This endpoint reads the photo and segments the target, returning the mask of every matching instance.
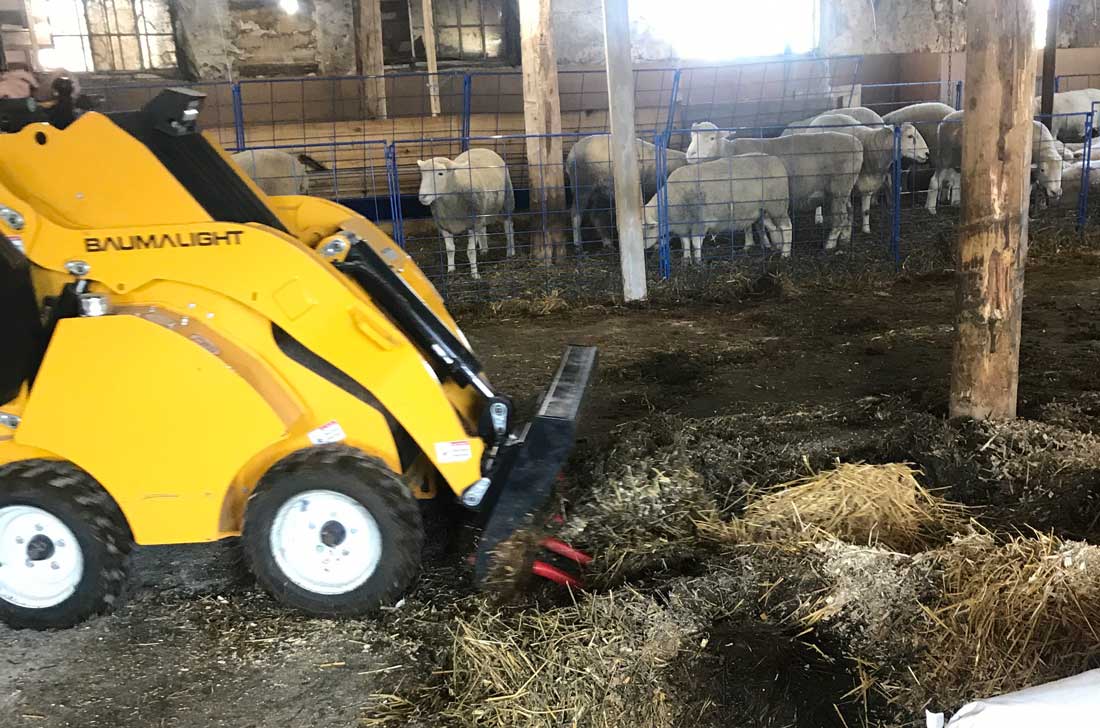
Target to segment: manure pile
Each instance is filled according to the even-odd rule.
[[[1100,439],[1069,426],[1092,410],[1056,406],[1057,421],[948,424],[890,399],[867,399],[844,411],[767,412],[697,420],[658,416],[623,427],[606,447],[579,454],[571,469],[562,536],[599,556],[589,592],[548,604],[545,600],[502,606],[478,596],[465,599],[433,679],[390,696],[375,696],[365,713],[369,725],[555,726],[898,727],[922,723],[924,708],[949,711],[970,700],[1073,674],[1100,662],[1100,548],[1079,540],[1100,534],[1096,487],[1100,480]]]

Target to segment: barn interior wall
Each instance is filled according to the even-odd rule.
[[[355,72],[352,0],[299,0],[299,13],[287,14],[270,0],[176,0],[177,35],[180,42],[184,71],[190,76],[205,80],[218,80],[233,76],[324,74],[338,76]]]
[[[299,12],[290,16],[280,9],[275,0],[177,0],[177,24],[184,58],[193,77],[209,80],[237,77],[316,74],[339,75],[355,72],[354,0],[299,0]],[[914,61],[896,66],[904,77],[890,80],[926,80],[939,78],[941,59],[954,50],[950,67],[953,80],[961,76],[961,52],[965,46],[965,3],[956,0],[856,0],[821,0],[820,54],[830,56],[857,54],[879,58],[902,56]],[[590,68],[603,66],[602,2],[598,0],[554,0],[555,53],[562,68]],[[1100,7],[1091,0],[1065,0],[1059,35],[1060,47],[1081,50],[1100,45]],[[667,65],[683,61],[657,30],[636,19],[632,26],[633,56],[638,64]],[[436,18],[462,15],[469,0],[434,0]],[[1067,65],[1059,73],[1072,73],[1092,59],[1089,54],[1059,54]],[[409,7],[414,38],[421,33],[420,3],[414,0]],[[887,83],[885,77],[875,76],[878,82]]]
[[[966,40],[966,0],[825,0],[820,0],[821,15],[820,48],[825,55],[903,53],[917,52],[942,53],[965,50]],[[1058,44],[1060,48],[1100,46],[1100,5],[1091,0],[1063,0],[1059,24]]]

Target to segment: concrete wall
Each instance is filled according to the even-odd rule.
[[[225,78],[230,71],[234,76],[331,75],[354,73],[355,61],[352,0],[299,0],[301,11],[289,17],[268,0],[176,0],[181,56],[189,61],[192,75],[207,80]],[[961,52],[965,47],[965,0],[821,0],[821,54],[831,56],[854,54],[867,55],[872,80],[887,82],[882,73],[921,76],[915,82],[943,78],[949,69],[951,79],[962,78]],[[554,0],[555,45],[559,63],[564,68],[603,67],[602,0]],[[1059,45],[1079,47],[1100,45],[1100,4],[1090,0],[1065,0]],[[634,60],[641,65],[667,65],[679,61],[674,50],[644,18],[636,17],[632,24]],[[1059,73],[1074,73],[1097,61],[1091,52],[1075,55],[1060,55]],[[465,0],[435,0],[437,18],[461,6]],[[420,2],[413,0],[413,23],[418,26]],[[899,65],[886,57],[902,57],[910,61]],[[956,52],[949,64],[943,60],[951,50]],[[1087,68],[1100,70],[1100,64]]]
[[[826,55],[964,51],[966,42],[966,0],[820,0],[821,12],[820,49]],[[1059,48],[1100,46],[1100,5],[1092,0],[1063,0],[1058,39]]]
[[[555,49],[559,65],[567,67],[604,66],[603,0],[554,0],[553,13]],[[644,18],[634,18],[631,27],[633,60],[642,63],[659,63],[677,60],[676,52]]]
[[[299,13],[290,16],[266,0],[176,0],[177,32],[185,73],[203,80],[216,80],[234,76],[323,74],[341,75],[355,72],[355,51],[351,0],[299,0]]]

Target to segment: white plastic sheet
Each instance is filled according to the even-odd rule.
[[[947,724],[947,728],[1096,728],[1100,723],[1100,668],[1073,677],[993,698],[969,703],[959,710]],[[927,713],[927,728],[944,728],[944,714]]]

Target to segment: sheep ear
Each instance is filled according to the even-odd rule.
[[[701,123],[697,122],[693,123],[691,128],[693,132],[697,130],[701,127]]]
[[[422,170],[425,169],[428,164],[428,162],[424,160],[417,160],[417,162],[418,168]]]

